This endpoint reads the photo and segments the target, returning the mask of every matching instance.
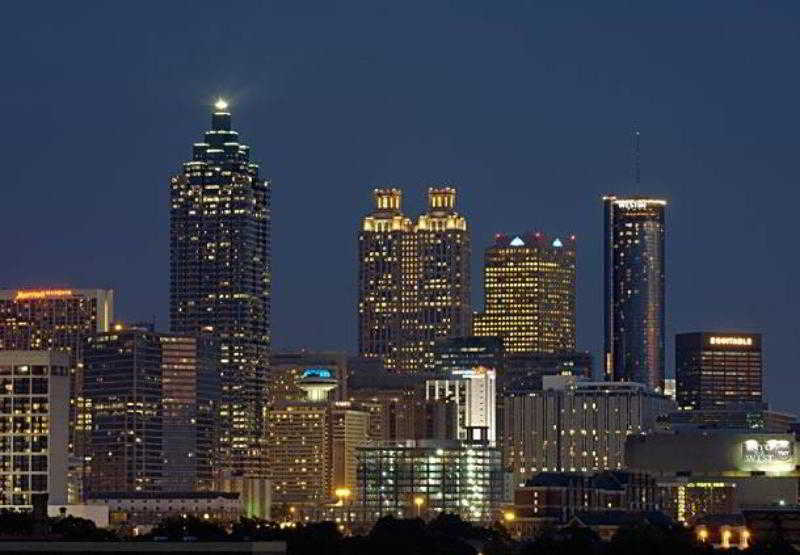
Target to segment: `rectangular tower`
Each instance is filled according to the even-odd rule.
[[[761,335],[748,333],[714,332],[696,332],[677,335],[675,347],[676,361],[676,397],[679,408],[686,410],[714,410],[727,409],[762,403],[763,399]]]
[[[484,312],[476,316],[473,329],[476,335],[502,338],[505,353],[551,353],[574,352],[576,343],[576,305],[575,301],[576,259],[575,236],[566,239],[554,238],[535,232],[511,238],[505,235],[496,236],[495,243],[486,250],[484,268]]]
[[[271,275],[270,240],[270,183],[259,176],[259,166],[250,160],[249,147],[240,143],[238,133],[231,129],[231,117],[226,103],[219,101],[212,117],[212,129],[205,133],[204,141],[194,145],[192,161],[183,164],[183,171],[171,180],[170,272],[171,277],[170,300],[171,329],[174,333],[193,335],[208,331],[217,336],[222,393],[217,420],[220,469],[232,475],[264,475],[264,406],[270,342],[270,286]]]
[[[639,197],[621,198],[607,196],[603,198],[605,219],[605,354],[604,368],[607,380],[639,382],[657,391],[664,391],[665,370],[665,200]]]

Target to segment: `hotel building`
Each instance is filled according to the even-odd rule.
[[[55,350],[65,352],[69,355],[70,398],[69,417],[70,452],[82,458],[85,450],[86,435],[91,428],[90,413],[83,392],[83,375],[82,352],[85,339],[90,335],[108,331],[114,316],[114,294],[112,290],[59,288],[61,289],[30,289],[0,290],[0,350]]]
[[[566,239],[552,238],[538,232],[512,237],[504,235],[496,236],[495,243],[486,250],[484,265],[484,312],[475,316],[473,335],[501,338],[506,354],[535,352],[540,353],[571,352],[575,350],[576,336],[575,326],[576,310],[575,306],[576,248],[574,235]]]
[[[607,380],[641,383],[658,391],[664,391],[665,368],[665,200],[639,197],[625,198],[603,196],[605,227],[605,353],[604,369]]]
[[[36,504],[67,504],[67,494],[69,378],[70,358],[68,354],[54,351],[0,351],[0,509],[29,510]]]
[[[184,162],[182,172],[171,179],[170,262],[170,310],[171,332],[191,336],[210,331],[218,341],[222,395],[217,417],[220,468],[233,475],[262,475],[264,471],[264,410],[270,341],[270,299],[271,277],[270,224],[270,183],[259,176],[259,165],[251,161],[249,147],[240,142],[239,134],[231,128],[231,115],[224,101],[218,101],[212,116],[212,129],[206,132],[203,141],[193,144],[192,161]]]

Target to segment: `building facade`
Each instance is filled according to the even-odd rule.
[[[481,367],[492,369],[501,374],[504,366],[504,353],[502,340],[495,337],[486,337],[468,336],[451,338],[436,341],[434,348],[434,373],[442,375],[450,375],[453,371]]]
[[[79,460],[85,455],[87,433],[91,427],[90,414],[83,392],[83,375],[82,352],[85,339],[90,335],[108,331],[114,316],[114,290],[62,288],[64,289],[0,290],[0,350],[56,350],[68,353],[70,357],[70,412],[69,416],[70,450]]]
[[[665,215],[666,200],[650,198],[620,198],[606,195],[603,199],[605,226],[605,352],[604,369],[607,380],[637,382],[659,391],[664,390],[665,368]]]
[[[494,244],[486,249],[484,261],[484,311],[475,317],[473,334],[477,336],[497,337],[502,339],[506,353],[534,352],[553,353],[575,350],[576,294],[576,245],[574,236],[565,239],[555,238],[536,232],[512,237],[497,234]]]
[[[338,352],[323,352],[300,351],[296,352],[288,352],[272,353],[270,357],[270,370],[268,378],[268,406],[279,402],[304,400],[307,396],[299,384],[307,368],[326,368],[331,370],[337,381],[337,387],[330,392],[331,401],[347,401],[348,380],[349,376],[347,354]]]
[[[721,409],[744,403],[763,403],[763,368],[760,334],[749,334],[722,332],[679,333],[676,337],[675,349],[676,359],[676,394],[678,406],[684,410]]]
[[[67,495],[69,387],[70,356],[66,353],[51,351],[0,351],[0,509],[29,510],[39,503],[67,504]]]
[[[358,485],[356,501],[361,517],[367,522],[373,522],[386,515],[409,519],[416,516],[432,517],[444,512],[457,514],[468,520],[480,522],[491,522],[503,498],[503,474],[500,450],[485,443],[453,440],[411,440],[403,442],[392,442],[359,448]]]
[[[480,367],[472,369],[456,370],[446,379],[427,380],[425,386],[425,398],[428,402],[453,404],[457,419],[457,434],[455,438],[463,440],[472,439],[469,435],[470,429],[479,428],[485,429],[485,439],[493,445],[496,440],[496,376],[494,370]]]
[[[381,359],[387,369],[406,371],[432,370],[434,366],[434,344],[439,339],[468,335],[471,320],[470,301],[470,245],[466,219],[455,211],[456,190],[451,188],[430,188],[428,192],[428,209],[414,225],[402,212],[402,192],[396,189],[375,189],[376,209],[364,218],[359,236],[359,353],[361,357]]]
[[[231,128],[231,116],[225,103],[219,101],[212,116],[212,129],[206,132],[203,142],[194,143],[192,160],[183,164],[182,172],[171,179],[170,264],[170,311],[171,331],[183,335],[196,335],[206,331],[214,334],[218,342],[222,395],[217,416],[220,469],[238,475],[258,475],[264,473],[264,407],[270,344],[271,253],[270,246],[270,183],[259,176],[259,166],[250,160],[250,148],[239,141],[239,134]]]
[[[668,398],[649,389],[642,384],[626,382],[583,382],[567,376],[544,377],[544,391],[508,395],[504,398],[501,417],[504,460],[518,484],[540,471],[556,471],[585,472],[601,470],[619,470],[625,468],[625,441],[629,434],[646,433],[657,429],[658,419],[674,410],[674,403]]]

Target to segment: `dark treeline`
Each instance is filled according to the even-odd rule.
[[[366,535],[344,536],[334,522],[311,523],[282,528],[275,523],[242,518],[231,526],[226,527],[214,522],[193,517],[172,517],[162,520],[148,535],[127,539],[134,541],[286,541],[289,555],[407,555],[412,554],[443,555],[709,555],[715,552],[710,545],[697,541],[689,530],[679,526],[666,529],[643,523],[621,527],[609,542],[604,542],[591,529],[580,527],[544,530],[533,540],[514,540],[501,524],[497,523],[490,527],[479,527],[464,521],[456,515],[443,514],[428,522],[418,519],[381,518]],[[30,514],[0,511],[0,539],[28,538],[37,539],[97,541],[124,541],[113,532],[97,528],[91,521],[72,517],[50,518],[43,523],[35,521]],[[771,555],[799,553],[779,537],[756,543],[745,551],[748,555]]]

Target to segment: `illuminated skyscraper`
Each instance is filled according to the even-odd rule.
[[[548,237],[540,233],[531,233],[511,238],[498,234],[494,244],[486,250],[484,268],[484,312],[475,316],[474,335],[501,338],[506,353],[520,353],[525,352],[550,353],[573,352],[576,344],[575,307],[576,249],[574,236],[564,239]]]
[[[220,352],[219,365],[222,393],[218,418],[219,452],[220,469],[235,475],[261,475],[264,471],[264,408],[270,341],[270,303],[271,269],[270,246],[270,183],[259,176],[259,166],[250,160],[249,147],[240,143],[238,133],[231,129],[231,116],[224,101],[218,101],[212,117],[212,129],[206,133],[203,142],[194,144],[192,160],[184,164],[182,172],[171,179],[171,226],[170,231],[171,279],[170,302],[171,330],[176,333],[196,335],[207,330],[217,337]]]
[[[362,357],[382,360],[386,368],[397,369],[402,330],[403,319],[414,315],[414,298],[403,288],[404,264],[413,263],[414,255],[413,230],[411,220],[402,213],[402,191],[395,189],[375,189],[374,194],[376,209],[364,218],[359,236],[359,353]]]
[[[362,357],[382,359],[386,367],[393,370],[414,371],[434,368],[434,344],[437,339],[468,335],[470,324],[470,246],[466,220],[455,211],[455,188],[430,188],[428,192],[428,211],[420,216],[416,226],[403,213],[401,208],[402,192],[396,189],[379,189],[375,190],[376,210],[363,219],[359,242],[359,352]]]
[[[603,198],[605,217],[605,372],[607,380],[639,382],[659,391],[663,391],[665,375],[665,200],[639,197],[623,199],[607,195]]]
[[[415,227],[417,264],[408,266],[416,275],[410,275],[407,282],[408,294],[416,292],[416,321],[406,319],[412,325],[407,336],[412,337],[417,350],[407,361],[406,370],[424,369],[431,370],[435,367],[434,346],[436,340],[469,335],[471,323],[470,284],[470,242],[466,219],[455,211],[456,189],[446,188],[430,188],[428,192],[428,211],[420,216]]]
[[[90,415],[83,392],[83,372],[82,355],[85,338],[93,334],[107,332],[114,317],[114,295],[112,290],[59,288],[61,289],[10,290],[0,290],[0,350],[55,350],[69,353],[70,383],[69,432],[70,452],[80,457],[84,455],[86,435],[91,427]]]

